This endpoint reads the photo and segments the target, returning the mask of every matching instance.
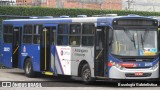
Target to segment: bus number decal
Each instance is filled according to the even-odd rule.
[[[10,50],[10,48],[8,47],[4,47],[4,51],[7,52],[11,51]]]

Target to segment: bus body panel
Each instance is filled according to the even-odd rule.
[[[67,23],[72,22],[70,18],[65,18],[57,19],[59,18],[55,19],[53,18],[51,19],[19,19],[5,20],[4,19],[3,24],[11,24],[15,25],[15,24],[19,25],[20,23],[20,25],[31,24],[43,24],[56,23]]]
[[[119,59],[112,57],[114,56],[109,55],[108,63],[112,62],[112,63],[116,64],[114,65],[109,67],[108,70],[109,71],[107,75],[109,75],[109,78],[114,79],[145,79],[158,78],[159,70],[159,58],[157,58],[154,60],[152,61],[154,62],[131,62],[127,61],[129,62],[125,62],[118,60]],[[140,76],[135,76],[135,73],[142,73],[145,75],[143,76],[144,75]],[[123,64],[124,65],[128,65],[128,68],[124,67],[120,67],[118,66]]]
[[[72,75],[77,76],[78,76],[78,70],[80,62],[84,60],[87,62],[90,68],[91,72],[91,77],[94,77],[94,47],[89,46],[87,47],[83,46],[85,47],[70,47],[72,48],[71,52],[72,51],[71,61],[72,59],[71,64],[71,69]],[[75,69],[72,69],[73,68]]]
[[[3,44],[2,47],[2,54],[3,52],[2,57],[2,62],[4,65],[5,66],[11,68],[12,66],[12,44]]]
[[[27,56],[31,58],[33,67],[33,70],[36,71],[40,72],[40,46],[38,45],[32,45],[26,44],[22,44],[21,49],[22,47],[21,52],[21,56],[20,54],[22,62],[21,63],[21,68],[23,68],[24,61]]]
[[[156,69],[152,70],[150,68],[146,69],[137,69],[139,70],[135,69],[129,69],[121,70],[117,69],[114,65],[113,68],[112,66],[109,72],[111,73],[109,74],[111,79],[151,79],[160,78],[158,77],[159,71],[158,66]],[[139,73],[143,72],[143,74],[147,75],[142,77],[141,76],[137,77],[139,76],[134,76],[135,72],[136,73],[140,72]],[[131,75],[127,77],[126,78],[126,74],[130,75],[129,74]],[[152,75],[149,75],[150,74]]]
[[[50,71],[53,72],[55,72],[57,75],[56,71],[55,64],[55,46],[53,45],[51,45],[51,67]]]
[[[58,55],[56,55],[56,57],[55,62],[57,63],[56,66],[58,74],[70,75],[77,76],[78,74],[78,67],[81,61],[85,60],[88,63],[91,70],[91,74],[93,78],[94,76],[94,47],[77,47],[61,46],[56,46],[57,51]]]
[[[78,67],[81,61],[84,60],[88,63],[91,70],[91,77],[95,77],[94,74],[95,73],[94,68],[94,60],[95,58],[94,53],[95,55],[94,47],[78,46],[80,47],[64,46],[57,46],[51,45],[51,61],[50,66],[51,64],[50,70],[51,72],[55,72],[56,74],[69,75],[78,76]],[[119,60],[115,57],[109,54],[108,57],[108,63],[106,63],[107,69],[108,69],[104,77],[106,77],[112,79],[143,79],[154,78],[158,78],[159,70],[159,65],[155,67],[159,62],[159,58],[156,59],[151,62],[137,62],[131,63],[137,65],[138,68],[136,69],[125,68],[121,70],[122,69],[117,68],[117,66],[112,66],[108,65],[112,62],[117,63],[127,63],[120,60]],[[79,18],[70,18],[42,19],[21,19],[9,20],[5,20],[4,19],[3,24],[11,24],[15,26],[17,25],[15,24],[22,26],[26,24],[41,24],[45,26],[57,26],[57,25],[61,23],[65,23],[69,24],[73,22],[74,23],[94,23],[96,27],[97,26],[110,26],[113,30],[112,21],[115,19],[122,18],[120,19],[127,18],[131,19],[129,18],[136,19],[134,18],[143,19],[149,19],[151,18],[137,16],[135,17],[131,17],[125,16],[119,17],[99,17]],[[31,58],[32,62],[33,70],[36,71],[41,72],[40,66],[40,46],[38,43],[37,45],[33,44],[22,44],[19,50],[20,50],[20,59],[19,63],[18,68],[23,68],[24,62],[24,61],[27,56]],[[3,44],[2,47],[2,59],[1,63],[8,67],[12,67],[12,44]],[[126,74],[134,74],[135,72],[152,73],[151,76],[147,77],[126,77]],[[56,23],[56,25],[55,24],[51,23]],[[146,67],[149,67],[150,68],[146,68]]]
[[[58,74],[71,75],[71,48],[68,46],[56,46],[56,53],[55,64],[56,62],[55,66],[57,70],[57,72]]]

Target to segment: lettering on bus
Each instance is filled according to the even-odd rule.
[[[67,48],[61,48],[60,54],[61,56],[66,55],[70,55],[70,51],[69,50],[71,49]]]
[[[88,52],[88,51],[89,50],[81,49],[74,49],[74,51],[73,51],[75,56],[83,57],[87,56],[84,54]]]
[[[74,53],[75,57],[76,56],[84,57],[86,55],[84,54],[78,53]]]
[[[7,52],[11,51],[10,50],[10,47],[4,47],[4,51]]]
[[[22,56],[28,56],[28,53],[21,53]]]
[[[144,65],[149,67],[154,65],[151,63],[144,63],[146,64]]]
[[[79,52],[84,53],[88,52],[88,50],[82,49],[75,49],[74,52]]]

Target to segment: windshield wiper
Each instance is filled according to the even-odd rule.
[[[132,35],[129,31],[124,29],[124,31],[131,41],[132,43],[133,41],[134,47],[136,50],[136,46],[134,34],[133,33],[133,37]],[[132,36],[132,37],[131,38],[131,36]]]
[[[142,34],[141,35],[141,41],[142,47],[144,50],[144,40]]]
[[[142,49],[144,49],[144,40],[142,34],[141,35],[141,39]]]
[[[134,46],[135,50],[136,48],[136,46],[134,34],[132,38],[134,39],[130,40],[133,42]]]

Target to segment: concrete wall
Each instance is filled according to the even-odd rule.
[[[160,0],[129,0],[123,0],[123,2],[122,9],[125,10],[130,9],[128,10],[142,11],[154,11],[159,12],[160,10],[160,6],[159,8],[160,2]],[[129,6],[128,2],[129,1],[130,5]]]

